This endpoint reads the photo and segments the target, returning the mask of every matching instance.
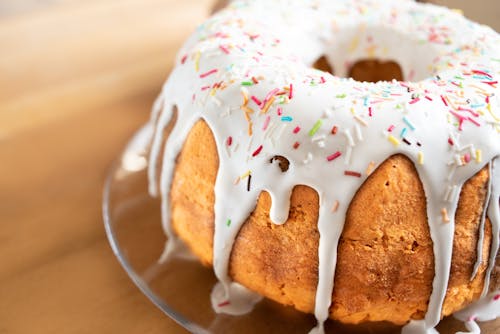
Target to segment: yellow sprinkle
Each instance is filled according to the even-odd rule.
[[[246,114],[253,113],[253,110],[250,108],[244,105],[242,105],[241,108]]]
[[[214,87],[210,92],[211,97],[212,96],[215,96],[216,90]]]
[[[250,121],[250,117],[248,112],[245,112],[244,115],[245,115],[245,119],[248,121]]]
[[[350,112],[354,115],[356,114],[354,108],[350,108]]]
[[[423,152],[418,152],[418,163],[421,165],[425,164],[424,163],[424,157]]]
[[[397,147],[397,145],[398,147],[400,143],[393,135],[389,135],[388,138],[388,139],[393,145]]]
[[[369,176],[373,171],[375,166],[375,162],[371,161],[368,166],[366,170],[366,175]]]
[[[448,223],[450,221],[446,208],[442,208],[441,212],[442,216],[442,218],[443,222]]]
[[[195,56],[195,69],[197,73],[199,70],[199,61],[201,56],[201,52],[199,51],[198,51]]]
[[[360,38],[356,37],[351,41],[349,48],[349,52],[351,53],[356,50],[359,44],[359,39]]]
[[[482,161],[482,151],[480,149],[476,149],[476,161],[477,163],[481,163]]]
[[[453,10],[451,11],[456,13],[463,16],[464,14],[463,10],[456,8],[450,9]]]
[[[363,119],[357,115],[354,115],[354,117],[358,122],[364,126],[368,126],[368,123]]]
[[[493,112],[491,108],[491,104],[489,103],[488,102],[487,109],[491,115],[494,119],[494,120],[498,122],[500,121],[500,117],[499,119]]]
[[[240,176],[241,181],[242,180],[247,177],[251,174],[251,172],[249,169],[247,172]]]
[[[253,132],[253,127],[252,129],[253,124],[250,120],[248,123],[248,135],[251,136],[252,136]]]

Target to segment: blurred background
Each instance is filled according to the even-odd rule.
[[[183,41],[210,12],[215,0],[0,0],[0,333],[184,333],[184,331],[155,308],[131,282],[114,257],[105,237],[101,219],[101,190],[108,168],[132,134],[148,119],[150,107],[173,63],[176,52]],[[437,0],[433,2],[464,10],[466,16],[500,30],[500,0]]]

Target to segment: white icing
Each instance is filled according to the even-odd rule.
[[[299,184],[310,186],[319,194],[319,277],[314,311],[319,324],[311,332],[323,334],[323,323],[329,315],[337,257],[337,248],[350,201],[367,177],[366,169],[370,164],[374,169],[389,156],[400,153],[405,155],[414,162],[427,198],[427,212],[435,259],[435,276],[427,313],[423,320],[413,321],[403,328],[403,333],[434,333],[440,318],[450,272],[456,208],[463,183],[500,154],[500,105],[496,81],[500,73],[500,37],[493,30],[468,21],[460,15],[441,7],[397,0],[380,1],[370,0],[307,1],[303,0],[250,0],[236,2],[207,21],[192,35],[180,52],[178,62],[154,107],[152,123],[156,124],[149,167],[150,193],[162,195],[162,217],[166,233],[173,239],[170,223],[168,199],[176,158],[193,124],[200,119],[204,119],[214,134],[219,157],[219,167],[215,187],[214,271],[220,283],[213,290],[212,301],[216,311],[237,314],[247,311],[260,298],[230,280],[228,273],[229,260],[234,241],[241,227],[253,210],[262,191],[268,191],[272,200],[270,219],[279,225],[287,221],[292,189]],[[363,83],[341,78],[310,68],[311,63],[324,54],[339,76],[346,76],[348,65],[365,58],[392,59],[400,64],[405,78],[419,82],[395,82]],[[499,218],[498,207],[500,181],[493,167],[488,216],[492,223],[494,234],[488,270],[490,274],[498,245]],[[178,110],[177,121],[164,148],[159,187],[156,170],[162,147],[163,131],[170,120],[174,105]],[[286,157],[291,164],[285,173],[271,159],[276,155]],[[333,126],[339,127],[336,136],[331,131]],[[346,170],[361,174],[345,175]]]

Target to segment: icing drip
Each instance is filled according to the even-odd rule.
[[[212,293],[212,304],[217,312],[236,314],[247,313],[260,298],[239,284],[231,282],[228,272],[231,251],[238,232],[254,209],[260,193],[267,190],[272,200],[270,217],[274,224],[283,224],[288,218],[292,188],[299,184],[311,187],[318,193],[320,201],[318,228],[320,236],[318,252],[319,262],[315,312],[318,323],[311,333],[324,333],[323,324],[329,315],[337,257],[337,249],[350,201],[368,176],[367,167],[372,170],[392,154],[403,154],[413,161],[423,185],[427,201],[427,212],[434,253],[435,275],[427,313],[423,320],[412,321],[403,329],[403,333],[432,333],[440,318],[450,272],[454,230],[454,219],[462,184],[500,153],[500,106],[497,82],[500,72],[500,37],[489,28],[472,23],[458,14],[440,7],[393,0],[383,2],[368,0],[346,1],[257,0],[237,1],[202,25],[183,47],[178,62],[155,105],[151,122],[155,125],[149,169],[151,195],[158,194],[158,165],[162,148],[163,133],[173,115],[172,108],[177,106],[177,120],[164,148],[159,186],[162,199],[162,220],[171,245],[175,239],[170,224],[168,197],[177,156],[193,124],[202,118],[213,132],[219,158],[219,168],[215,185],[214,271],[219,281]],[[341,76],[347,73],[348,65],[364,58],[392,59],[400,64],[405,77],[420,82],[395,82],[362,83],[314,70],[308,66],[324,54]],[[498,248],[499,220],[498,207],[500,179],[493,163],[488,210],[494,233],[489,261],[488,276]],[[488,299],[483,299],[470,310],[496,316]],[[284,172],[273,159],[276,155],[286,158],[290,164]]]

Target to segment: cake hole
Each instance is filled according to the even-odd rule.
[[[388,181],[386,181],[385,185],[387,188],[390,184],[390,182]]]
[[[349,76],[355,80],[360,81],[372,82],[385,81],[390,81],[394,79],[399,81],[403,80],[402,70],[398,63],[391,61],[381,61],[374,59],[366,59],[358,61],[352,65],[349,71]]]
[[[327,57],[323,55],[314,62],[313,67],[314,68],[315,68],[322,71],[332,73],[330,74],[334,75],[334,70],[332,66],[331,66],[326,58]]]
[[[394,79],[399,81],[403,81],[403,73],[399,64],[394,61],[382,61],[375,59],[364,59],[356,62],[348,69],[348,76],[356,81],[367,82],[390,81]],[[313,68],[330,73],[334,76],[334,68],[328,61],[325,55],[323,55],[314,62]]]
[[[417,241],[413,241],[411,249],[413,252],[417,250],[416,249],[420,246],[419,245]]]
[[[270,163],[275,163],[273,162],[278,161],[278,164],[282,172],[286,172],[289,168],[290,163],[288,159],[282,156],[276,155],[270,159]]]

